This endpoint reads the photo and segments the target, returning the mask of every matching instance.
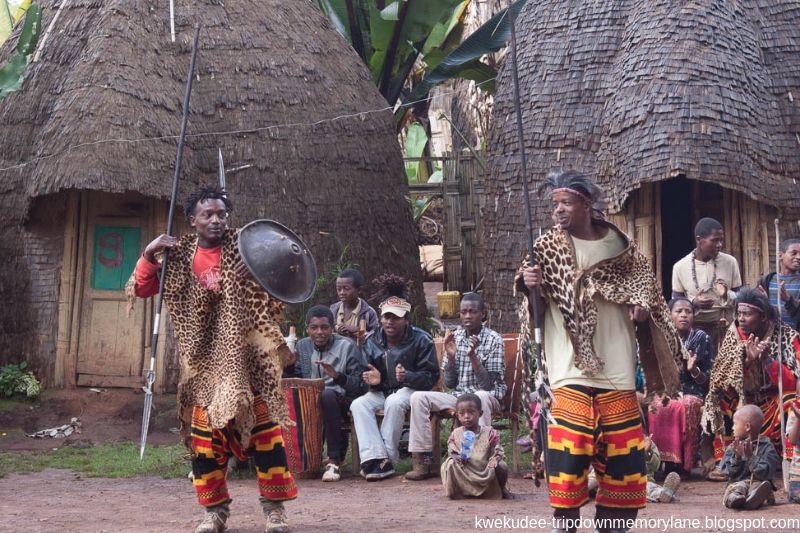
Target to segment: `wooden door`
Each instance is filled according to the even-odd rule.
[[[137,305],[129,312],[124,289],[150,233],[151,201],[140,197],[94,193],[86,194],[85,215],[81,224],[85,239],[82,256],[81,293],[77,358],[77,385],[135,387],[141,385],[144,361],[147,326],[146,305]]]

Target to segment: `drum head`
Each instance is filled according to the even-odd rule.
[[[272,296],[286,303],[294,304],[306,301],[313,295],[316,283],[317,271],[314,260],[309,250],[296,234],[283,225],[271,220],[262,219],[254,221],[239,229],[238,247],[244,263],[258,283]]]

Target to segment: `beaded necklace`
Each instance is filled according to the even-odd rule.
[[[691,268],[692,276],[695,288],[698,293],[700,292],[700,287],[698,281],[695,262],[696,260],[696,249],[691,252],[692,263],[691,261]],[[717,278],[717,260],[716,256],[713,260],[713,273],[712,280],[709,285],[709,287],[713,287],[713,285]]]

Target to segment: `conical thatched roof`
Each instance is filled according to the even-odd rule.
[[[170,41],[168,3],[139,0],[44,0],[40,58],[29,66],[22,89],[0,102],[0,168],[35,161],[10,171],[0,171],[1,210],[23,217],[39,197],[72,188],[113,192],[137,191],[149,197],[169,198],[177,139],[137,140],[177,135],[195,23],[203,22],[179,198],[200,183],[216,183],[217,147],[222,147],[228,173],[227,179],[237,226],[257,217],[275,218],[296,230],[312,249],[322,271],[349,245],[349,260],[359,263],[368,279],[386,271],[398,272],[420,282],[418,255],[401,154],[396,138],[391,111],[351,116],[355,113],[387,107],[357,55],[313,4],[305,0],[176,1],[176,44]],[[0,293],[26,302],[22,289],[2,282]],[[200,135],[297,123],[306,125],[217,135]],[[5,61],[16,42],[16,33],[0,52],[0,62]],[[44,36],[56,13],[58,17],[49,35]],[[417,283],[417,303],[425,303]],[[127,139],[131,142],[101,142],[108,139]]]
[[[714,182],[781,209],[781,217],[800,218],[800,137],[800,76],[800,3],[758,0],[682,2],[577,2],[562,0],[529,1],[518,19],[518,49],[524,131],[535,201],[535,226],[550,226],[548,203],[536,200],[536,184],[549,170],[571,168],[591,174],[605,188],[608,211],[619,211],[630,192],[642,184],[682,175],[692,179]],[[492,176],[486,224],[489,262],[486,287],[491,302],[505,315],[503,324],[512,325],[511,276],[524,252],[526,242],[510,63],[506,61],[498,85],[490,150]]]

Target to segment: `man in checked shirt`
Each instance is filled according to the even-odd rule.
[[[476,293],[466,293],[462,298],[460,305],[461,326],[454,331],[448,329],[444,341],[445,356],[442,362],[445,386],[452,390],[448,392],[418,391],[413,393],[410,401],[411,409],[409,449],[412,453],[413,469],[404,476],[409,480],[422,480],[432,476],[432,433],[429,413],[455,407],[457,397],[466,393],[475,393],[481,400],[482,415],[479,422],[480,426],[491,426],[492,414],[501,411],[501,402],[506,392],[506,385],[504,381],[504,345],[501,335],[481,324],[486,316],[484,298]]]

